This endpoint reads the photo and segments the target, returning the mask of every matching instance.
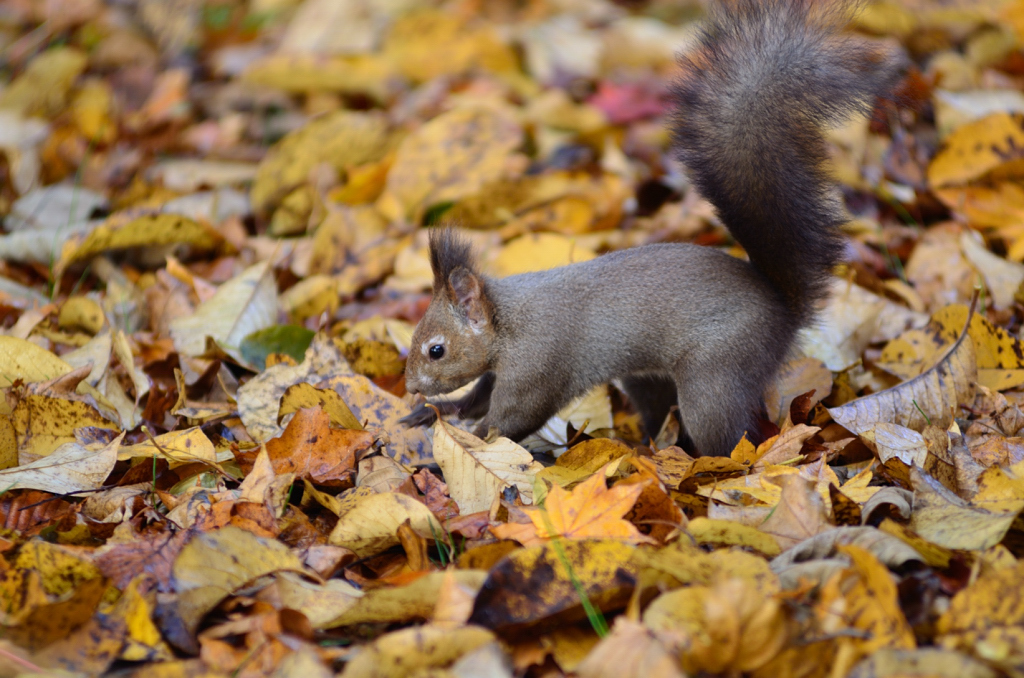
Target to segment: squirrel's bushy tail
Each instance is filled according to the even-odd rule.
[[[829,173],[823,127],[838,123],[856,111],[869,111],[876,96],[895,84],[903,60],[893,51],[843,32],[851,13],[851,3],[844,0],[727,0],[716,5],[692,48],[680,57],[681,74],[671,90],[676,104],[673,132],[677,156],[688,168],[696,188],[717,208],[720,218],[747,251],[752,263],[781,294],[799,324],[808,321],[816,301],[827,292],[827,274],[843,253],[837,227],[845,221],[844,210]]]

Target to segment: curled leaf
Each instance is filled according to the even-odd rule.
[[[871,429],[879,422],[893,423],[918,431],[930,424],[942,428],[947,428],[952,421],[959,405],[971,402],[976,389],[977,373],[976,358],[973,341],[964,340],[968,337],[966,326],[959,338],[936,364],[915,378],[891,388],[852,401],[839,407],[828,409],[834,420],[851,431],[859,435]],[[969,327],[975,304],[973,302],[967,321]]]

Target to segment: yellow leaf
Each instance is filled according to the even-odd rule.
[[[102,577],[100,570],[91,562],[80,557],[64,547],[37,540],[31,540],[22,547],[12,565],[18,568],[37,571],[40,575],[43,589],[49,596],[64,596],[84,582],[93,579]]]
[[[46,381],[62,376],[72,371],[72,367],[54,354],[27,340],[6,336],[0,336],[0,386],[4,387],[12,385],[14,381],[19,379],[27,383]]]
[[[884,348],[878,363],[882,368],[905,379],[911,379],[931,365],[938,357],[957,337],[966,322],[968,306],[958,304],[945,307],[934,313],[928,327],[910,330],[889,342]],[[972,317],[968,332],[974,345],[978,370],[978,383],[992,390],[1002,391],[1024,384],[1024,344],[1001,328],[995,326],[981,315],[976,314]]]
[[[320,407],[327,413],[331,424],[346,429],[363,430],[362,426],[343,399],[337,392],[329,389],[319,389],[307,383],[301,383],[288,387],[281,399],[278,417],[278,424],[282,421],[284,417],[301,409]]]
[[[927,172],[929,185],[935,189],[958,184],[964,184],[984,177],[995,170],[999,170],[1000,177],[1008,178],[1024,176],[1024,167],[1016,150],[1024,146],[1024,114],[999,112],[962,126],[950,135],[942,149],[931,162]]]
[[[533,479],[543,467],[528,451],[506,438],[500,438],[488,444],[471,434],[440,421],[435,425],[433,441],[433,455],[442,471],[451,496],[456,502],[462,515],[489,510],[503,488],[514,485],[518,490],[525,504],[533,503]]]
[[[537,475],[538,479],[547,481],[565,487],[596,473],[611,462],[622,459],[631,453],[631,449],[620,441],[604,438],[595,438],[577,444],[556,459],[555,464],[540,471]]]
[[[0,109],[12,110],[22,114],[49,117],[59,112],[64,107],[67,94],[76,79],[85,69],[88,61],[86,54],[77,49],[68,47],[57,47],[42,52],[35,56],[22,73],[0,93]]]
[[[238,527],[229,525],[213,531],[199,534],[183,547],[173,565],[173,573],[177,590],[179,594],[178,611],[187,629],[194,632],[204,615],[237,589],[263,575],[283,570],[304,572],[302,562],[297,555],[281,542],[257,536]]]
[[[116,426],[104,417],[94,408],[85,402],[41,395],[27,395],[18,402],[11,416],[11,420],[17,436],[20,462],[24,464],[45,457],[62,445],[76,441],[76,429],[92,426],[114,430]]]
[[[431,205],[459,199],[477,192],[486,184],[505,175],[508,158],[522,143],[522,128],[508,113],[481,107],[455,108],[435,118],[405,138],[398,149],[393,167],[388,175],[386,193],[399,201],[410,215],[415,216]]]
[[[295,93],[320,92],[333,92],[365,94],[382,101],[387,93],[388,81],[393,77],[394,67],[388,60],[378,55],[370,54],[340,56],[276,53],[255,62],[248,67],[242,77],[242,81]]]
[[[496,640],[493,633],[484,628],[469,626],[455,630],[432,625],[425,625],[387,633],[366,646],[345,665],[345,669],[339,674],[340,678],[379,678],[385,676],[396,678],[410,678],[415,675],[429,675],[429,669],[438,669],[446,667],[462,656]]]
[[[722,544],[750,548],[769,557],[773,557],[781,553],[781,549],[774,537],[754,528],[733,521],[712,519],[699,517],[690,521],[685,531],[690,534],[697,543],[717,545]]]
[[[938,545],[951,549],[982,550],[988,548],[1001,541],[1019,512],[1024,506],[1024,498],[998,503],[1013,510],[994,512],[969,505],[915,466],[911,468],[911,478],[914,484],[914,508],[909,526],[923,538]]]
[[[578,243],[575,239],[554,233],[536,233],[523,236],[507,243],[496,258],[491,264],[491,268],[496,275],[504,277],[520,273],[550,269],[573,263],[591,260],[597,256],[595,252]]]
[[[278,577],[277,585],[282,605],[295,610],[301,610],[315,629],[329,628],[338,616],[359,603],[366,594],[344,580],[338,579],[331,579],[321,585],[291,572],[282,572]]]
[[[279,295],[282,309],[290,315],[296,322],[300,323],[308,318],[320,316],[324,311],[332,315],[340,303],[337,281],[328,275],[313,274],[303,279]]]
[[[707,671],[713,673],[751,671],[769,662],[782,648],[788,639],[780,603],[759,590],[751,582],[740,579],[725,579],[711,587],[693,586],[664,593],[654,600],[644,612],[643,621],[646,627],[677,639],[681,662],[688,675]]]
[[[165,661],[173,658],[173,653],[163,640],[161,633],[153,620],[155,609],[155,591],[147,595],[141,591],[148,575],[140,575],[132,580],[118,601],[112,613],[115,618],[121,618],[125,620],[127,634],[120,652],[119,658],[126,661]]]
[[[473,68],[480,68],[497,73],[516,71],[518,61],[511,49],[500,41],[492,28],[470,26],[450,14],[429,8],[407,13],[395,21],[384,44],[385,53],[405,76],[417,82],[423,82],[448,74],[457,74]],[[444,45],[446,49],[438,50],[438,45]]]
[[[343,350],[346,358],[354,371],[373,379],[385,376],[401,375],[405,367],[405,360],[392,343],[362,338],[357,338],[353,341],[346,343]]]
[[[387,176],[394,162],[394,153],[392,152],[379,161],[368,163],[348,170],[345,184],[331,191],[328,196],[331,201],[351,205],[358,205],[372,202],[378,198],[386,185]]]
[[[331,533],[329,543],[350,549],[361,557],[374,555],[399,543],[396,530],[408,520],[415,533],[426,539],[444,539],[445,531],[430,510],[422,503],[406,495],[388,492],[373,495],[363,498],[351,509],[341,517]]]
[[[413,620],[430,618],[433,613],[448,572],[452,572],[457,583],[478,592],[488,575],[484,570],[450,570],[445,572],[433,572],[425,575],[406,585],[394,587],[378,587],[364,592],[348,610],[334,616],[323,628],[330,628],[369,623],[403,623]]]
[[[978,479],[978,492],[971,499],[971,505],[996,513],[1003,513],[1020,511],[1024,506],[1024,460],[1006,468],[993,467],[985,470]]]
[[[846,630],[860,633],[841,636],[837,642],[846,650],[840,652],[840,675],[844,675],[857,659],[883,648],[912,649],[916,646],[914,634],[899,605],[897,588],[892,573],[867,550],[854,545],[840,545],[838,550],[850,558],[852,566],[836,574],[823,586],[818,611],[820,628],[827,633],[841,634]]]
[[[55,272],[60,274],[72,263],[87,259],[105,251],[144,246],[155,246],[184,243],[200,249],[212,249],[223,240],[216,231],[188,217],[179,214],[163,213],[140,209],[124,211],[114,214],[96,228],[70,237],[62,248],[59,260],[54,265]]]
[[[948,608],[938,620],[936,628],[938,632],[937,642],[945,648],[962,650],[996,665],[1020,666],[1024,658],[1024,599],[1020,582],[1024,580],[1024,560],[1014,567],[990,572],[956,594],[952,599]]]
[[[110,87],[103,79],[90,79],[80,88],[74,98],[71,108],[72,116],[76,126],[85,138],[96,144],[108,144],[115,139],[117,131],[117,125],[111,117],[113,99]]]
[[[122,447],[118,453],[118,459],[123,461],[138,457],[161,457],[177,465],[194,462],[204,462],[216,465],[216,452],[213,444],[199,426],[188,429],[172,431],[134,445]]]
[[[92,335],[97,334],[103,327],[105,320],[103,309],[97,301],[91,298],[83,296],[71,296],[61,306],[58,318],[58,326],[63,329],[80,329]]]
[[[282,197],[307,181],[310,170],[322,162],[327,162],[340,171],[381,159],[387,154],[389,139],[386,123],[381,116],[347,111],[339,111],[316,119],[281,139],[267,154],[260,164],[250,193],[253,209],[258,212],[268,213]]]

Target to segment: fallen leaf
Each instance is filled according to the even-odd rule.
[[[118,448],[125,435],[124,431],[108,445],[88,446],[75,442],[65,443],[48,455],[28,464],[0,471],[0,485],[7,490],[16,488],[41,490],[58,494],[72,493],[100,488],[111,472],[117,460]]]
[[[821,619],[822,627],[836,634],[845,630],[858,631],[862,633],[844,635],[838,639],[840,663],[846,670],[860,658],[880,648],[913,649],[916,645],[914,634],[899,605],[897,587],[892,574],[869,552],[857,546],[840,546],[839,550],[851,559],[851,566],[835,574],[823,587],[817,613]]]
[[[276,473],[294,473],[297,477],[308,479],[321,486],[346,488],[354,483],[355,465],[359,455],[368,453],[374,442],[374,435],[368,431],[331,428],[329,416],[322,408],[310,408],[297,411],[280,437],[269,440],[265,444]]]
[[[338,170],[367,163],[382,157],[387,152],[388,136],[386,124],[381,116],[347,111],[338,111],[322,117],[285,136],[269,151],[260,164],[249,196],[255,212],[269,212],[282,197],[307,181],[310,171],[320,162],[328,162]],[[287,71],[287,79],[294,79],[299,73]]]
[[[203,462],[209,464],[216,464],[217,459],[214,445],[199,426],[189,429],[168,432],[141,443],[122,447],[118,451],[118,459],[124,461],[137,457],[162,457],[173,463],[180,464],[195,462]]]
[[[958,406],[973,399],[977,377],[977,368],[973,341],[966,340],[968,334],[965,327],[957,341],[951,345],[935,365],[911,380],[889,389],[857,399],[839,407],[828,409],[834,420],[857,434],[873,428],[878,422],[894,423],[919,431],[929,424],[942,428],[948,427]]]
[[[264,575],[279,571],[305,572],[301,560],[281,542],[258,536],[234,526],[226,526],[213,531],[196,535],[178,554],[173,566],[173,576],[178,596],[177,611],[189,632],[195,632],[203,617],[225,598],[244,585]]]
[[[764,532],[774,536],[784,550],[829,528],[828,514],[820,495],[814,484],[801,477],[789,475],[778,478],[782,490],[780,500],[769,517],[761,527]]]
[[[27,340],[0,335],[0,386],[9,386],[19,379],[28,383],[47,381],[64,375],[72,371],[72,367],[52,353]]]
[[[532,503],[534,476],[544,467],[524,449],[506,438],[499,438],[493,442],[487,443],[464,431],[439,421],[434,429],[433,454],[446,479],[451,496],[457,503],[462,514],[466,514],[489,510],[502,489],[511,485],[516,487],[525,503]]]
[[[408,521],[415,533],[426,539],[444,540],[444,529],[431,512],[421,503],[403,494],[388,492],[360,498],[355,506],[342,515],[330,535],[329,543],[350,549],[361,557],[373,555],[399,543],[397,532],[399,526]]]
[[[928,184],[935,189],[980,179],[1007,162],[1007,158],[1013,157],[1011,149],[1024,144],[1024,115],[999,112],[960,127],[947,138],[943,148],[933,159],[928,168]]]
[[[75,441],[77,432],[83,428],[92,427],[115,430],[116,426],[87,402],[43,395],[28,394],[21,398],[9,417],[17,438],[19,461],[26,464],[47,457],[63,445]]]
[[[277,577],[276,586],[284,607],[302,611],[314,629],[330,628],[333,621],[360,602],[365,593],[345,581],[338,579],[330,579],[322,584],[313,582],[292,572],[280,572]]]
[[[614,538],[633,543],[650,543],[654,541],[639,532],[635,526],[621,518],[630,510],[645,487],[644,483],[607,488],[604,473],[596,473],[569,492],[556,485],[548,492],[543,506],[527,510],[535,528],[537,537],[541,539],[564,537],[569,539]]]
[[[576,585],[581,587],[597,610],[610,610],[619,607],[628,599],[636,582],[636,566],[633,562],[635,548],[618,540],[587,540],[551,542],[514,551],[491,569],[476,600],[469,623],[511,634],[521,632],[530,626],[546,622],[558,624],[586,618]]]
[[[731,521],[699,517],[690,521],[686,527],[686,532],[699,544],[739,546],[752,549],[769,557],[777,556],[781,550],[779,544],[774,537],[754,528]]]
[[[453,110],[438,116],[404,139],[398,148],[393,168],[388,175],[386,191],[397,199],[409,215],[420,212],[431,205],[473,194],[488,182],[499,178],[504,174],[506,158],[521,144],[522,131],[514,119],[504,113],[489,109],[468,107]]]
[[[688,674],[704,671],[719,673],[727,670],[740,671],[756,670],[771,660],[785,645],[787,638],[782,607],[778,601],[758,590],[749,582],[739,579],[726,579],[711,587],[693,586],[664,593],[653,601],[644,612],[643,623],[658,636],[665,638],[680,655],[681,664]]]
[[[1019,667],[1024,659],[1024,603],[1018,583],[1024,575],[1024,563],[1018,563],[1014,566],[993,572],[980,578],[952,598],[949,609],[937,620],[937,641],[943,648],[961,650],[996,666]]]
[[[684,674],[677,665],[675,658],[650,630],[641,624],[619,616],[612,628],[610,635],[603,639],[594,650],[589,653],[584,661],[576,667],[576,673],[583,678],[683,678]]]
[[[911,467],[911,475],[914,485],[914,508],[909,526],[923,538],[940,546],[953,549],[981,550],[992,546],[1002,539],[1019,513],[1024,507],[1024,496],[1013,502],[1009,511],[994,512],[973,506],[958,497],[933,478],[916,467]]]
[[[220,241],[220,236],[210,228],[186,216],[149,210],[131,210],[115,214],[88,231],[75,234],[64,243],[59,258],[54,264],[55,275],[59,276],[73,263],[88,259],[106,251],[145,246],[154,246],[185,243],[200,249],[213,249]]]
[[[434,614],[447,578],[450,572],[457,585],[466,587],[475,593],[481,588],[487,575],[484,571],[469,569],[429,573],[404,586],[375,588],[364,593],[350,608],[339,615],[335,615],[325,628],[331,628],[369,623],[405,623],[413,620],[430,619]]]
[[[171,334],[177,349],[185,355],[198,356],[206,350],[206,337],[211,337],[228,352],[237,353],[244,338],[256,331],[270,326],[277,321],[277,289],[269,262],[263,262],[249,268],[220,287],[212,298],[201,304],[191,316],[176,318],[170,322]]]
[[[468,626],[453,630],[429,625],[425,625],[392,632],[383,636],[363,649],[360,653],[347,663],[344,670],[339,674],[342,678],[373,678],[377,676],[412,676],[418,671],[425,672],[430,669],[438,669],[448,666],[460,657],[494,640],[494,634],[480,627]]]

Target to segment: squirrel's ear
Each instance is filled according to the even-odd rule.
[[[475,330],[481,329],[490,323],[490,305],[484,293],[483,282],[475,273],[464,267],[458,267],[449,274],[448,282],[452,298],[455,302],[465,313],[471,327]]]

